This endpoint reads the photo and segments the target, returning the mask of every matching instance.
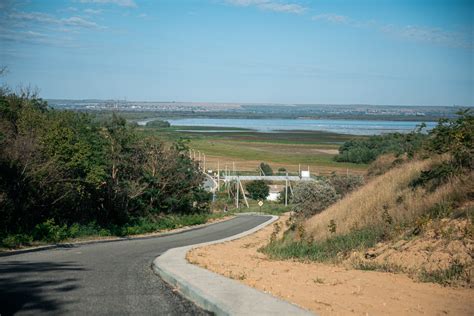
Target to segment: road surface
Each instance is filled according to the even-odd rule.
[[[68,247],[29,253],[0,257],[0,315],[4,316],[14,314],[27,315],[49,314],[108,315],[206,315],[207,313],[183,298],[152,272],[151,263],[155,257],[171,248],[210,241],[234,235],[254,227],[268,220],[270,216],[240,216],[230,220],[179,234],[140,240],[130,240]]]

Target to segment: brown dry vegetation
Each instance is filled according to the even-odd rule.
[[[384,174],[372,179],[364,186],[328,208],[323,212],[312,217],[305,224],[305,229],[317,240],[323,240],[334,235],[326,228],[333,220],[336,226],[336,235],[348,233],[353,230],[358,228],[383,225],[388,216],[396,224],[402,224],[415,221],[426,211],[436,205],[456,197],[462,197],[473,191],[473,174],[468,175],[464,178],[453,178],[433,192],[429,192],[422,188],[414,190],[409,187],[409,183],[420,175],[421,171],[427,169],[437,161],[431,159],[419,161],[412,161],[393,168]]]
[[[472,287],[471,280],[474,273],[474,247],[472,215],[473,210],[472,195],[474,191],[474,172],[470,172],[450,178],[447,182],[433,190],[420,187],[414,189],[409,184],[419,176],[421,172],[446,159],[445,157],[411,161],[400,164],[393,164],[394,157],[386,156],[370,167],[374,174],[386,172],[369,180],[367,184],[325,210],[309,219],[303,224],[304,230],[316,241],[322,242],[340,235],[347,236],[358,229],[371,228],[383,231],[383,241],[368,250],[363,247],[355,248],[349,257],[342,257],[344,264],[361,269],[406,273],[417,280],[440,283],[446,285]],[[438,209],[446,213],[433,216],[429,213]]]

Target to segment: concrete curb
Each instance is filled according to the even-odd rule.
[[[187,262],[186,258],[186,253],[191,249],[204,246],[238,239],[253,233],[270,224],[277,220],[279,216],[272,216],[268,221],[242,233],[223,239],[194,245],[170,249],[154,260],[152,265],[154,272],[167,282],[178,289],[181,294],[202,308],[218,315],[313,315],[313,314],[297,306],[242,284],[234,280],[222,276]]]
[[[68,243],[62,243],[46,245],[22,249],[6,251],[0,252],[0,257],[12,256],[21,254],[41,251],[62,248],[69,248],[78,247],[84,245],[125,241],[132,240],[139,240],[155,238],[163,237],[173,235],[181,234],[187,232],[204,228],[208,226],[220,223],[225,221],[230,220],[235,217],[231,217],[231,218],[221,221],[203,224],[180,228],[174,230],[169,232],[157,233],[157,234],[134,237],[133,235],[128,237],[117,237],[108,239],[104,239],[81,241],[74,242]],[[240,214],[232,214],[235,216],[240,216]]]

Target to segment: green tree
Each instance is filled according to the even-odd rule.
[[[247,191],[248,191],[251,198],[255,200],[262,200],[267,198],[269,194],[269,186],[262,180],[256,180],[249,182],[246,186]]]
[[[260,164],[260,168],[262,172],[263,172],[265,176],[269,176],[273,175],[273,171],[269,164],[262,162]]]

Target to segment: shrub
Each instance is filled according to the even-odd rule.
[[[146,127],[164,128],[167,128],[171,126],[171,124],[167,121],[162,120],[158,119],[146,123]]]
[[[26,246],[31,244],[33,240],[34,239],[30,236],[25,234],[14,234],[16,235],[11,235],[6,237],[2,239],[2,246],[8,248],[17,248],[21,246]]]
[[[314,182],[304,181],[306,182],[300,182],[295,186],[292,199],[292,203],[294,203],[294,210],[299,213],[304,215],[306,217],[313,215],[320,212],[330,205],[337,201],[340,197],[333,186],[329,183],[324,181]]]
[[[450,153],[452,156],[452,161],[453,165],[459,168],[467,168],[472,170],[474,167],[474,117],[470,109],[457,112],[459,117],[454,120],[443,119],[439,121],[437,126],[429,132],[429,140],[427,143],[427,149],[431,152],[439,154]]]
[[[67,238],[68,234],[67,225],[60,226],[55,223],[54,219],[50,219],[42,223],[36,225],[33,231],[33,235],[35,239],[48,242],[58,242]]]
[[[263,162],[261,162],[260,167],[260,168],[264,174],[265,176],[269,176],[273,175],[273,171],[269,164],[267,164]]]
[[[449,178],[460,172],[452,163],[448,162],[443,162],[433,166],[428,170],[422,171],[419,177],[411,181],[410,185],[412,188],[416,188],[419,186],[425,187],[431,192],[441,185],[447,182]]]
[[[246,186],[247,191],[248,191],[251,198],[255,200],[264,199],[266,199],[269,194],[269,186],[262,180],[254,180],[256,181],[249,182]]]
[[[364,179],[362,176],[358,175],[339,175],[333,174],[329,179],[329,183],[333,186],[338,194],[342,197],[343,197],[358,187],[364,184]]]
[[[352,140],[344,143],[339,149],[339,154],[334,159],[339,162],[365,163],[369,163],[375,160],[380,155],[387,153],[392,153],[398,156],[405,153],[410,157],[421,147],[426,136],[425,134],[421,133],[421,130],[424,126],[423,125],[414,131],[408,134],[404,134],[396,133],[372,136],[366,139],[356,140]]]

